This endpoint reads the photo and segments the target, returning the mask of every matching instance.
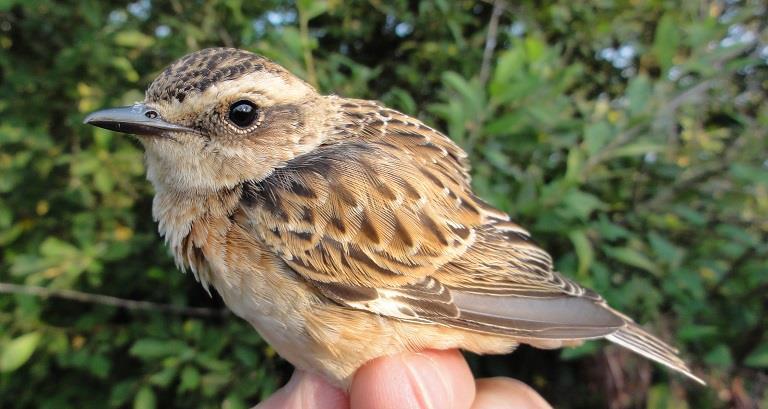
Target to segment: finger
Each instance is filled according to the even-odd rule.
[[[265,401],[257,405],[253,409],[334,409],[336,408],[345,409],[349,408],[348,397],[343,391],[329,384],[319,376],[302,371],[296,370],[288,383]]]
[[[479,379],[476,383],[476,397],[471,409],[553,409],[542,397],[529,386],[517,380],[509,378],[498,377],[494,378]]]
[[[350,392],[350,401],[352,409],[401,409],[405,408],[422,409],[444,408],[455,409],[468,409],[474,399],[474,381],[470,370],[462,355],[456,350],[441,351],[435,350],[422,351],[378,358],[366,364],[357,371]]]

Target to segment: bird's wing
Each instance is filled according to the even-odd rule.
[[[695,378],[671,347],[643,331],[628,318],[608,307],[599,295],[554,272],[550,255],[533,243],[527,231],[508,220],[508,216],[472,195],[464,152],[443,135],[412,118],[364,101],[349,101],[335,136],[339,139],[291,161],[263,181],[243,185],[243,209],[255,234],[293,269],[328,298],[345,306],[399,319],[437,323],[473,331],[517,337],[526,340],[607,338]]]
[[[452,325],[463,326],[481,331],[541,339],[579,339],[600,337],[611,333],[625,325],[625,320],[608,308],[598,294],[581,286],[553,270],[553,266],[548,254],[532,242],[528,233],[508,222],[498,221],[489,223],[478,228],[475,242],[465,253],[445,265],[433,274],[434,278],[448,288],[459,311],[459,317],[450,321]]]
[[[362,136],[322,146],[292,160],[262,181],[243,185],[243,209],[248,214],[257,235],[299,273],[316,282],[349,284],[375,288],[405,285],[425,277],[466,250],[474,241],[476,228],[492,220],[505,220],[507,216],[474,196],[469,187],[463,151],[446,138],[415,120],[409,122],[393,115],[370,118],[360,115],[364,119],[338,129],[336,137],[343,138],[345,132]]]
[[[601,305],[600,297],[553,272],[551,256],[534,244],[525,230],[508,220],[508,216],[472,195],[463,151],[440,133],[405,115],[361,101],[350,101],[337,130],[339,141],[320,147],[287,163],[263,181],[244,185],[244,208],[255,234],[295,270],[328,297],[342,304],[397,318],[430,321],[495,333],[523,334],[533,338],[583,338],[604,336],[624,324],[622,320]]]

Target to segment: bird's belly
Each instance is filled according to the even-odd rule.
[[[305,295],[275,283],[273,279],[267,279],[263,274],[249,274],[263,279],[242,279],[239,284],[235,286],[217,279],[213,279],[214,286],[223,299],[228,308],[236,315],[245,320],[257,330],[261,337],[273,347],[278,354],[298,368],[307,369],[312,369],[316,364],[312,358],[314,340],[309,337],[304,329],[305,325],[304,318],[310,302]],[[296,283],[290,283],[295,289]]]
[[[293,280],[290,274],[272,272],[275,274],[250,274],[237,285],[232,285],[214,277],[213,284],[228,306],[235,314],[249,322],[274,349],[278,354],[298,368],[319,374],[332,383],[344,389],[348,388],[356,370],[365,363],[377,357],[396,354],[407,350],[464,348],[477,353],[505,353],[511,351],[517,343],[511,338],[476,334],[437,325],[413,323],[379,316],[366,311],[355,310],[329,303],[310,295],[312,291],[303,287],[305,283]],[[274,282],[275,277],[291,281],[288,288]]]

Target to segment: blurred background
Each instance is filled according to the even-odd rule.
[[[206,407],[246,408],[287,381],[292,369],[241,320],[225,312],[218,296],[209,297],[192,278],[176,270],[151,220],[151,186],[145,181],[141,150],[134,139],[80,124],[87,111],[143,100],[143,89],[167,64],[187,53],[208,46],[235,46],[267,55],[327,93],[378,100],[444,130],[472,156],[474,188],[484,197],[509,212],[555,255],[559,270],[603,294],[609,302],[678,347],[710,386],[704,389],[620,348],[594,341],[574,350],[542,351],[524,347],[507,357],[468,357],[477,376],[514,376],[530,384],[558,408],[768,408],[768,93],[768,11],[763,1],[567,0],[529,1],[244,1],[91,1],[1,0],[0,11],[0,408]]]

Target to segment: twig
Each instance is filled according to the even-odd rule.
[[[614,385],[618,391],[622,391],[624,388],[624,377],[622,372],[611,351],[611,349],[605,348],[603,351],[603,355],[610,373],[613,379]]]
[[[174,13],[181,15],[184,11],[184,8],[181,2],[177,0],[171,0],[171,3]]]
[[[603,149],[590,157],[587,161],[581,172],[581,177],[585,179],[590,172],[616,149],[622,146],[633,139],[647,129],[652,121],[648,121],[644,121],[621,133],[604,147]],[[664,104],[651,119],[657,118],[662,115],[673,115],[676,110],[683,104],[697,98],[704,92],[708,90],[720,78],[716,77],[705,80],[686,90],[681,92]]]
[[[235,47],[234,41],[227,31],[227,30],[222,27],[218,29],[218,32],[219,36],[225,46],[231,48]]]
[[[679,106],[688,101],[699,97],[713,86],[721,78],[715,77],[703,81],[684,91],[669,101],[664,108],[664,113],[674,113],[679,107]]]
[[[134,311],[142,310],[201,317],[220,317],[228,315],[228,311],[224,309],[214,309],[198,307],[187,307],[168,304],[163,304],[146,301],[129,300],[106,295],[87,293],[72,290],[60,289],[50,289],[45,287],[28,285],[21,285],[9,283],[0,283],[0,293],[11,294],[22,294],[35,296],[45,298],[51,297],[87,303],[106,305]]]
[[[756,349],[760,346],[766,334],[766,326],[758,324],[752,327],[749,331],[740,335],[733,349],[734,353],[734,361],[740,364]],[[755,288],[754,294],[746,294],[741,298],[746,299],[752,296],[759,294],[764,294],[768,286],[768,285],[763,285]],[[756,316],[764,316],[768,308],[768,299],[763,299],[763,301]]]
[[[299,26],[302,45],[305,68],[307,72],[307,80],[312,86],[316,87],[318,86],[317,81],[314,60],[311,48],[308,25],[308,19],[304,7],[298,6],[299,22]]]
[[[739,54],[743,50],[736,50],[724,56],[713,62],[714,66],[721,70],[721,72],[710,78],[703,80],[697,84],[679,93],[662,105],[650,119],[653,120],[663,115],[670,116],[674,114],[680,106],[692,100],[698,99],[724,77],[731,74],[731,72],[722,71],[725,62]],[[632,139],[650,126],[650,120],[636,125],[615,138],[604,148],[588,159],[580,174],[582,178],[585,178],[593,168],[602,162],[606,156],[610,155],[614,149],[618,148]]]
[[[505,7],[505,2],[501,0],[495,0],[493,3],[493,7],[486,38],[480,74],[480,81],[482,84],[486,84],[490,75],[491,60],[497,43],[498,27],[499,19]]]
[[[740,150],[747,142],[747,136],[742,135],[728,145],[722,154],[720,160],[716,163],[710,166],[703,166],[682,174],[678,177],[672,183],[661,189],[652,197],[640,203],[635,206],[636,211],[654,211],[667,203],[674,198],[677,193],[694,186],[698,183],[704,181],[725,171],[741,151]]]
[[[727,296],[721,293],[722,287],[730,281],[732,277],[739,273],[739,271],[742,265],[754,257],[757,251],[756,247],[749,247],[731,263],[728,269],[712,287],[708,291],[709,296],[708,300],[716,297],[725,298]],[[742,296],[743,299],[749,299],[749,297]]]
[[[672,183],[667,185],[651,198],[645,201],[639,203],[634,207],[636,211],[645,211],[658,209],[663,205],[674,199],[676,194],[699,183],[719,174],[728,169],[729,162],[717,164],[713,167],[704,167],[696,170],[688,174],[684,174],[676,178]]]
[[[584,180],[595,166],[599,164],[614,150],[633,139],[648,127],[649,123],[640,123],[621,133],[609,143],[600,151],[590,157],[585,164],[581,172],[581,176]]]

